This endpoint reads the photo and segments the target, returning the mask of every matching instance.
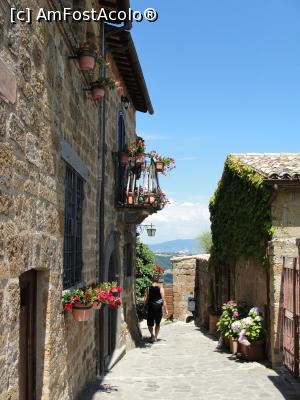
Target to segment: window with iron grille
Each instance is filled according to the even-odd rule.
[[[82,213],[84,193],[83,188],[83,180],[79,174],[66,163],[65,188],[65,209],[64,232],[64,272],[63,283],[64,289],[73,286],[81,281],[81,276],[83,263],[82,254]]]

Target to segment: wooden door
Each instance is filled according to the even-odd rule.
[[[20,400],[35,400],[36,398],[35,384],[36,350],[36,271],[30,270],[20,276],[19,282],[20,288],[20,321],[19,344],[20,353],[19,366],[19,384]]]

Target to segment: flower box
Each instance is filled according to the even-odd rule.
[[[264,347],[264,343],[263,339],[258,341],[252,342],[248,345],[240,343],[240,348],[242,355],[243,358],[247,361],[260,361],[264,359],[265,357]]]
[[[74,303],[72,310],[73,317],[75,321],[79,322],[83,322],[87,321],[92,318],[93,312],[93,305],[91,304],[85,305],[81,303]]]

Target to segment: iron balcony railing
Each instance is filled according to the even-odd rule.
[[[134,157],[129,157],[121,158],[120,155],[125,153],[120,153],[118,161],[118,198],[117,200],[118,206],[132,208],[140,208],[144,209],[151,208],[154,210],[161,210],[167,202],[166,196],[160,188],[158,176],[155,163],[151,157],[147,154],[139,154]]]

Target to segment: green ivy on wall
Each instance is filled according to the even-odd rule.
[[[250,257],[254,257],[261,261],[265,261],[265,248],[266,242],[273,233],[269,203],[272,192],[272,188],[266,183],[262,175],[251,168],[242,164],[233,156],[229,156],[226,161],[223,173],[222,178],[215,193],[210,202],[211,226],[213,243],[212,254],[212,258],[216,264],[227,265],[237,257],[241,256]]]

